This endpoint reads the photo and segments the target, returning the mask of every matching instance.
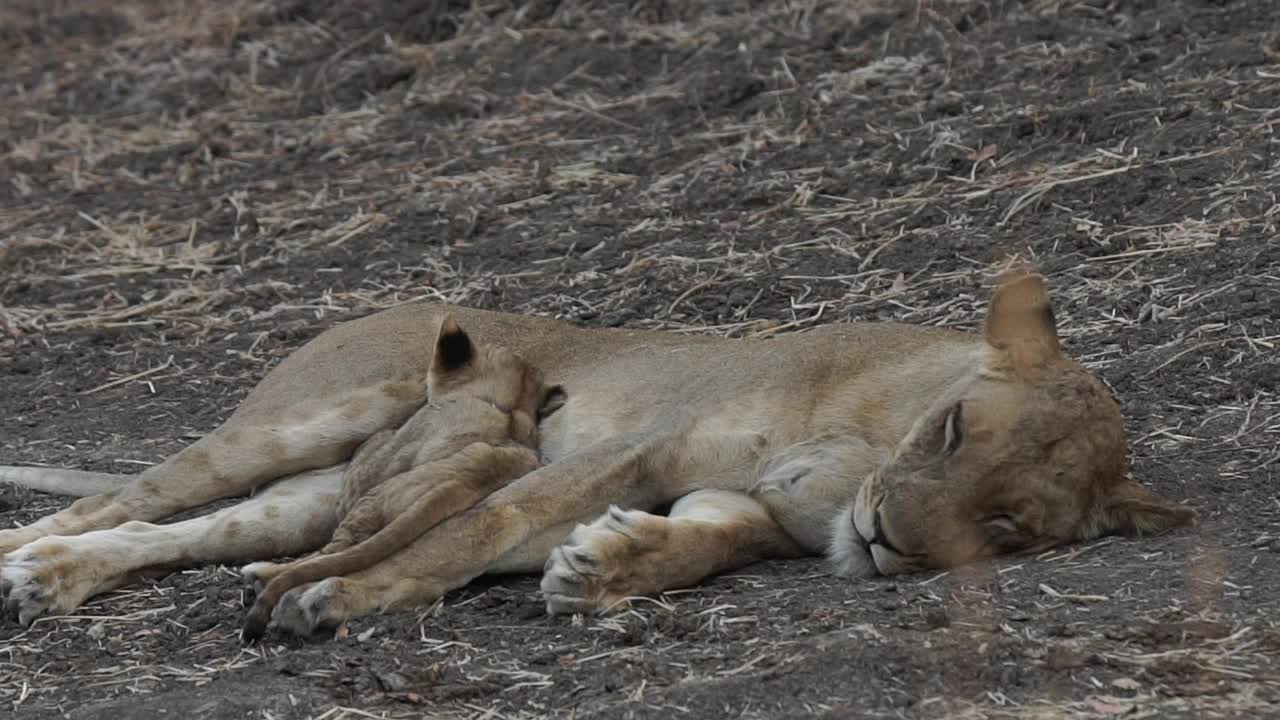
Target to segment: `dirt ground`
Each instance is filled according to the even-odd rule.
[[[891,319],[976,329],[992,278],[1011,254],[1033,260],[1050,278],[1066,349],[1101,374],[1123,399],[1138,478],[1202,511],[1203,527],[1150,540],[1111,539],[952,571],[851,584],[829,576],[821,560],[760,564],[600,621],[546,618],[535,577],[495,578],[449,595],[436,607],[355,621],[344,638],[243,648],[235,636],[246,595],[233,567],[202,568],[140,583],[95,599],[74,616],[0,625],[0,700],[17,718],[718,717],[1196,718],[1280,716],[1280,200],[1280,25],[1268,0],[906,0],[695,2],[577,0],[119,1],[10,0],[0,8],[0,462],[136,472],[213,428],[276,361],[333,323],[422,298],[613,325],[739,335],[793,332],[831,321]],[[31,521],[67,499],[0,487],[0,527]]]

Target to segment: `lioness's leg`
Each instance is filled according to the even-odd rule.
[[[337,524],[334,506],[341,484],[341,466],[308,472],[278,481],[253,498],[208,515],[164,526],[134,521],[113,528],[71,536],[46,536],[6,556],[0,570],[0,587],[4,588],[6,610],[26,626],[43,614],[69,612],[90,597],[120,585],[142,572],[212,563],[231,563],[305,552],[323,544]]]
[[[214,431],[157,466],[151,467],[117,490],[78,500],[65,510],[42,518],[22,528],[0,531],[0,557],[40,537],[51,535],[74,535],[131,520],[153,521],[222,498],[245,494],[265,482],[304,470],[330,466],[348,459],[354,447],[378,430],[404,421],[426,398],[425,379],[382,383],[326,398],[265,411],[256,408],[234,415]]]
[[[545,543],[547,532],[599,514],[612,503],[649,508],[664,500],[661,480],[654,475],[653,460],[664,452],[668,438],[660,435],[628,435],[605,441],[530,473],[488,496],[478,505],[437,525],[409,546],[370,569],[345,578],[331,578],[308,588],[296,588],[282,598],[273,617],[279,626],[302,636],[374,610],[428,603],[493,568],[506,565],[518,556],[527,560],[524,544]]]
[[[798,557],[805,553],[772,518],[765,507],[751,496],[731,491],[705,490],[692,493],[676,501],[667,517],[640,511],[626,511],[613,507],[589,525],[579,525],[560,547],[553,550],[546,564],[541,585],[549,614],[604,612],[625,605],[627,598],[695,585],[707,577],[744,566],[764,558]]]

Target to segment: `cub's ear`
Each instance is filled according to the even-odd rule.
[[[567,400],[567,395],[561,385],[554,385],[547,388],[544,393],[543,398],[538,411],[538,420],[540,421],[553,414],[560,409],[561,409]]]
[[[985,327],[985,335],[989,344],[1007,354],[1016,372],[1025,377],[1060,356],[1055,317],[1043,278],[1039,275],[1023,274],[1004,281],[993,294]]]
[[[936,408],[918,420],[901,442],[896,453],[901,462],[910,467],[922,467],[940,462],[956,452],[963,440],[963,405],[960,401]]]
[[[1110,534],[1133,535],[1156,535],[1181,527],[1193,527],[1198,524],[1199,516],[1194,510],[1157,495],[1145,487],[1131,480],[1126,479],[1102,497],[1086,519],[1080,533],[1082,541]]]
[[[447,316],[443,319],[436,341],[433,360],[433,370],[437,372],[451,372],[464,368],[472,363],[476,354],[475,346],[470,338],[452,316]]]

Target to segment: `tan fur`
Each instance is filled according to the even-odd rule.
[[[480,341],[511,348],[565,389],[569,400],[539,428],[539,449],[547,464],[495,490],[470,508],[450,516],[372,568],[294,589],[282,597],[275,614],[279,626],[304,634],[374,610],[426,603],[484,573],[544,569],[542,586],[550,613],[589,611],[769,557],[829,552],[839,571],[854,575],[946,567],[1001,553],[1024,552],[1109,532],[1157,532],[1195,522],[1195,512],[1150,493],[1126,476],[1125,443],[1119,408],[1098,379],[1061,353],[1043,280],[1031,275],[1007,282],[993,297],[984,335],[886,323],[836,324],[765,340],[739,340],[647,331],[580,328],[548,319],[429,305],[407,305],[337,326],[305,345],[274,369],[219,429],[116,491],[79,501],[69,509],[0,535],[0,552],[16,551],[0,569],[13,611],[25,618],[71,609],[100,588],[88,563],[105,561],[87,545],[61,558],[56,569],[22,547],[50,534],[75,535],[137,519],[156,519],[216,498],[245,493],[278,477],[348,461],[361,441],[401,425],[421,405],[434,330],[451,313]],[[177,558],[189,549],[170,536],[154,535],[161,546],[147,556]],[[645,512],[687,496],[690,500],[666,517]],[[284,443],[285,458],[273,459],[264,451],[266,438]],[[367,415],[343,419],[341,410],[368,401]],[[272,557],[237,544],[245,562]]]
[[[343,517],[330,542],[314,556],[287,565],[254,567],[250,574],[267,583],[246,618],[241,636],[249,640],[261,638],[280,596],[298,585],[369,568],[396,552],[447,517],[463,511],[500,486],[538,467],[536,418],[542,405],[559,389],[546,387],[538,370],[497,345],[476,348],[457,323],[448,318],[443,322],[428,380],[431,399],[396,432],[382,431],[360,447],[344,475],[344,486],[338,512]],[[452,367],[441,359],[441,345],[447,341],[468,346],[463,363]]]

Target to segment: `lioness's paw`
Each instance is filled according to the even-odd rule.
[[[0,530],[0,559],[2,559],[30,543],[33,542],[41,537],[39,533],[34,533],[27,528],[14,528],[16,529]]]
[[[850,503],[833,519],[828,550],[828,558],[835,575],[851,579],[867,579],[875,577],[878,573],[872,560],[867,542],[863,539],[854,526],[853,519],[853,503]]]
[[[560,546],[553,550],[545,566],[541,586],[546,602],[548,614],[602,613],[627,606],[627,598],[660,590],[653,582],[654,575],[648,555],[665,541],[668,519],[639,511],[626,511],[611,505],[608,511],[589,525],[579,525]]]
[[[88,597],[93,585],[76,578],[77,566],[68,559],[69,548],[57,538],[43,538],[8,554],[0,562],[0,596],[4,597],[5,612],[24,626],[29,626],[37,619],[46,615],[67,613],[79,606]]]
[[[304,638],[311,637],[321,630],[334,630],[348,618],[341,607],[341,578],[329,578],[317,583],[293,589],[282,596],[273,613],[272,621],[277,628]]]

